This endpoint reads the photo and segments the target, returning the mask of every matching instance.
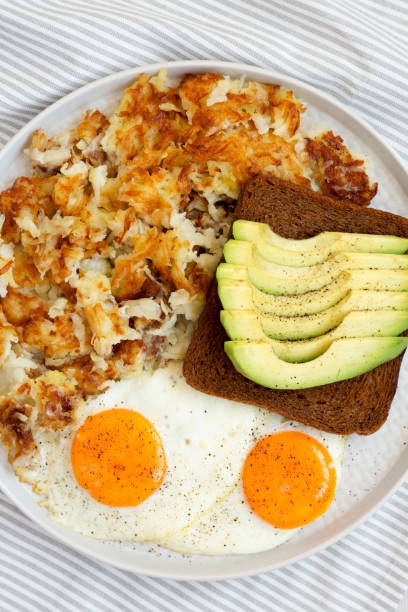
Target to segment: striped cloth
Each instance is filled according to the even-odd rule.
[[[26,121],[59,97],[94,79],[125,68],[163,60],[190,59],[219,59],[244,62],[271,68],[300,79],[334,95],[370,121],[404,159],[408,160],[407,126],[408,122],[408,3],[404,0],[290,0],[166,0],[0,0],[0,144],[4,144]],[[0,611],[7,611],[155,611],[311,611],[389,611],[398,609],[408,577],[408,482],[374,516],[348,536],[326,550],[291,566],[254,577],[210,583],[177,582],[139,577],[95,562],[58,543],[21,514],[4,494],[0,493]]]

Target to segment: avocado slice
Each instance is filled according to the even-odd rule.
[[[402,337],[371,337],[369,338],[349,338],[334,340],[327,350],[316,358],[305,363],[291,363],[281,360],[275,353],[271,344],[263,341],[228,341],[224,343],[225,350],[237,371],[247,378],[263,386],[274,389],[303,389],[333,383],[360,375],[398,356],[408,346],[408,338]]]
[[[284,281],[271,275],[265,274],[261,268],[248,268],[248,278],[253,285],[261,291],[274,295],[298,295],[322,289],[334,281],[339,276],[335,275],[326,277],[322,276],[315,276],[311,279],[292,279]],[[369,290],[378,283],[378,270],[353,270],[349,273],[352,275],[353,285],[358,286],[362,289]],[[408,271],[402,270],[388,270],[384,276],[384,289],[386,284],[387,290],[399,290],[398,287],[404,287],[404,291],[408,289]]]
[[[216,272],[216,276],[218,282],[223,279],[240,280],[248,280],[247,267],[243,265],[228,264],[228,263],[223,262],[218,265]]]
[[[260,238],[256,241],[232,240],[226,245],[226,260],[232,263],[244,263],[240,258],[248,255],[242,251],[246,248],[244,245],[252,244],[255,253],[261,258],[269,262],[284,266],[295,267],[308,267],[325,262],[335,255],[345,252],[349,253],[352,252],[376,254],[387,254],[387,253],[365,250],[362,248],[356,248],[356,244],[349,240],[340,240],[319,250],[315,248],[310,250],[299,251],[284,249]],[[348,242],[351,248],[347,249]],[[344,234],[345,238],[350,235]],[[363,247],[364,243],[359,246]]]
[[[257,309],[266,312],[287,316],[294,316],[319,312],[335,304],[351,290],[366,290],[402,292],[408,291],[408,272],[396,270],[384,272],[376,270],[343,272],[335,280],[319,289],[309,291],[299,294],[282,294],[265,291],[265,284],[267,289],[278,288],[277,284],[272,285],[270,278],[264,276],[262,280],[266,281],[261,289],[250,282],[246,268],[227,264],[220,264],[217,271],[218,287],[218,293],[225,309],[253,309],[252,300]]]
[[[236,274],[234,270],[230,273],[229,264],[221,264],[217,270],[218,284],[218,294],[225,309],[236,310],[243,309],[248,310],[255,309],[265,313],[269,313],[284,316],[297,316],[318,313],[334,305],[347,295],[351,291],[365,290],[386,291],[398,293],[408,291],[408,274],[402,271],[388,271],[386,277],[382,271],[371,270],[363,273],[356,271],[342,273],[336,280],[319,290],[311,291],[298,295],[272,295],[259,290],[249,282],[245,267],[242,274]],[[408,304],[408,293],[405,298],[400,296],[402,301]]]
[[[305,266],[285,265],[269,261],[260,255],[257,245],[251,242],[236,240],[228,240],[224,246],[224,256],[227,263],[250,266],[260,267],[264,268],[267,272],[275,274],[281,277],[299,277],[305,275],[312,275],[325,273],[333,268],[340,269],[408,269],[408,255],[376,253],[364,253],[342,252],[335,254],[329,253],[329,257],[323,261],[314,265]]]
[[[297,294],[319,289],[330,283],[344,271],[357,270],[376,270],[380,269],[395,270],[403,270],[408,275],[408,255],[353,253],[341,253],[333,256],[323,263],[305,267],[282,266],[268,261],[259,256],[254,245],[250,242],[230,240],[224,245],[224,255],[227,263],[237,265],[246,266],[248,271],[248,277],[257,288],[268,293],[279,294]]]
[[[335,328],[342,322],[346,315],[353,311],[364,311],[366,316],[370,317],[370,311],[381,310],[406,310],[408,295],[404,293],[375,291],[353,291],[332,307],[312,315],[285,317],[260,313],[260,321],[266,336],[281,340],[294,340],[307,339],[322,335]]]
[[[302,275],[300,270],[310,270],[310,268],[297,268],[298,275],[291,275],[285,278],[271,273],[260,267],[222,263],[217,268],[217,279],[229,278],[236,280],[248,280],[254,287],[267,294],[278,296],[291,296],[303,294],[329,287],[336,279],[345,278],[350,276],[352,285],[361,289],[382,289],[398,291],[408,291],[408,270],[390,270],[385,273],[378,269],[358,270],[343,270],[333,267],[327,274]],[[325,266],[327,264],[318,264],[316,268]]]
[[[309,252],[311,257],[316,256],[321,253],[327,251],[334,253],[345,251],[354,252],[381,253],[405,253],[408,249],[408,239],[403,237],[365,234],[333,232],[324,232],[313,237],[301,240],[287,239],[274,232],[267,224],[243,220],[236,220],[233,225],[233,235],[235,239],[248,241],[258,244],[266,244],[282,250],[291,250],[298,253]],[[300,265],[314,265],[310,263]]]
[[[408,329],[408,311],[372,311],[368,313],[364,311],[349,313],[338,326],[328,333],[309,340],[302,340],[293,342],[276,340],[267,337],[262,327],[258,313],[252,310],[223,310],[220,314],[221,322],[231,340],[256,340],[270,343],[275,353],[280,359],[290,362],[304,362],[314,359],[327,350],[334,340],[346,337],[374,337],[379,336],[386,337],[397,336]]]
[[[377,310],[407,310],[407,293],[380,291],[352,291],[341,300],[333,306],[316,314],[289,317],[260,313],[260,320],[265,333],[269,337],[282,340],[295,340],[312,338],[326,333],[340,324],[346,315],[353,311],[365,311],[367,317],[370,311]]]

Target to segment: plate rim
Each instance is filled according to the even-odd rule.
[[[408,171],[401,157],[368,122],[331,95],[307,83],[274,70],[244,63],[213,60],[180,60],[145,64],[116,72],[90,82],[72,91],[51,104],[25,124],[0,150],[0,159],[21,152],[22,145],[47,115],[77,98],[81,98],[101,85],[114,86],[117,81],[134,78],[141,72],[152,74],[163,68],[174,70],[180,73],[211,71],[223,74],[251,72],[250,77],[274,81],[292,89],[302,89],[312,96],[326,102],[355,123],[363,128],[373,141],[377,143],[394,163],[399,182],[404,179],[408,183]],[[98,551],[86,549],[86,537],[83,544],[73,543],[69,539],[70,530],[65,534],[58,533],[50,519],[38,517],[30,509],[24,508],[16,493],[6,484],[0,482],[0,487],[24,514],[48,533],[71,548],[101,563],[107,563],[115,567],[138,574],[166,579],[203,581],[236,578],[258,574],[294,563],[328,547],[348,534],[371,516],[392,494],[404,480],[408,473],[408,462],[392,479],[390,474],[396,468],[401,454],[387,474],[388,478],[383,493],[373,495],[384,480],[381,480],[368,495],[358,502],[356,506],[360,509],[356,518],[349,521],[332,535],[322,539],[314,545],[281,562],[265,562],[260,560],[259,564],[250,569],[244,568],[233,571],[222,571],[222,561],[213,568],[197,569],[190,565],[184,571],[145,570],[142,565],[131,566],[127,563],[116,559],[108,559]],[[236,555],[237,559],[256,555]],[[22,486],[15,475],[16,486]],[[346,519],[350,509],[339,520]],[[371,497],[377,497],[376,501],[371,502]],[[231,560],[231,555],[225,558]]]

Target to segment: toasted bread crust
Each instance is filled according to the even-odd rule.
[[[188,383],[197,390],[210,394],[276,411],[286,417],[323,430],[342,435],[357,433],[367,435],[378,430],[387,418],[397,385],[402,356],[384,364],[363,375],[345,381],[298,391],[268,389],[245,378],[235,370],[224,351],[223,344],[227,337],[221,324],[219,314],[221,307],[217,293],[217,286],[215,281],[208,295],[206,306],[184,361],[184,375]],[[408,219],[387,212],[364,208],[315,193],[307,188],[289,183],[279,179],[257,177],[247,183],[242,192],[236,208],[236,218],[269,223],[274,231],[286,237],[300,239],[309,237],[324,231],[343,231],[408,237]]]

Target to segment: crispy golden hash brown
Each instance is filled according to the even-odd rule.
[[[362,162],[353,158],[340,137],[329,133],[306,139],[299,128],[304,105],[281,86],[236,80],[213,74],[186,75],[179,83],[168,82],[165,70],[150,78],[143,73],[127,91],[116,111],[109,119],[97,110],[87,112],[77,127],[49,139],[41,130],[34,133],[28,153],[35,174],[20,178],[1,194],[0,289],[2,309],[0,313],[0,425],[11,460],[32,449],[35,427],[60,428],[74,418],[74,409],[83,398],[102,391],[107,385],[138,369],[156,367],[170,359],[183,358],[229,231],[233,207],[244,181],[257,174],[272,174],[367,206],[377,189],[370,184]]]

